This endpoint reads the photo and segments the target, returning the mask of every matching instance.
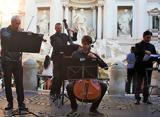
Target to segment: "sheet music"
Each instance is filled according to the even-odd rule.
[[[153,57],[154,58],[160,58],[160,55],[158,54],[149,54],[151,55],[145,54],[143,58],[143,61],[147,61],[151,58]]]

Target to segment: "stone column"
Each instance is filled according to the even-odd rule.
[[[74,7],[72,9],[72,17],[71,21],[72,21],[72,26],[74,22],[73,21],[74,21],[74,17],[76,14],[76,9],[78,8]]]
[[[135,20],[136,25],[135,28],[135,33],[136,31],[135,36],[138,38],[142,38],[143,33],[146,29],[147,30],[148,25],[147,27],[148,22],[147,24],[148,21],[147,16],[147,12],[146,8],[147,4],[147,0],[135,0],[135,11],[136,9],[135,14],[135,18],[136,22]]]
[[[64,8],[64,17],[68,22],[69,14],[69,9],[68,5],[65,5]]]
[[[93,28],[95,32],[96,30],[96,10],[95,5],[93,8],[92,6],[93,12]]]
[[[149,14],[149,28],[151,31],[152,27],[152,16],[153,15]]]
[[[116,14],[117,13],[113,11],[115,10],[114,4],[114,0],[105,0],[104,3],[104,12],[103,16],[104,20],[103,18],[104,23],[102,24],[104,24],[103,27],[103,38],[108,39],[109,37],[109,39],[113,38],[114,32],[114,22],[117,24],[115,20],[113,19],[116,17],[113,17],[114,13]]]
[[[55,33],[54,26],[57,22],[62,22],[63,18],[63,9],[62,4],[60,0],[51,0],[50,13],[50,34],[53,35],[51,34]]]
[[[97,29],[97,38],[100,39],[102,38],[102,5],[99,4],[98,7],[98,16]]]
[[[69,21],[68,23],[69,20],[69,9],[68,5],[65,5],[64,8],[64,20],[65,18],[68,25]],[[64,32],[65,33],[67,34],[67,31],[65,29]]]
[[[24,21],[25,19],[24,26],[24,30],[27,31],[25,30],[33,32],[37,32],[37,27],[36,29],[37,21],[37,9],[35,1],[31,0],[25,0],[25,14]],[[29,25],[31,20],[32,20],[30,27]],[[5,18],[4,20],[6,21]]]

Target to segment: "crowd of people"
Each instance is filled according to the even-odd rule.
[[[9,40],[12,40],[12,34],[20,31],[19,28],[21,21],[19,16],[16,15],[11,18],[11,25],[5,28],[2,28],[0,33],[2,50],[1,51],[1,59],[4,81],[6,97],[8,104],[5,110],[13,109],[13,99],[11,85],[11,80],[12,74],[15,79],[18,106],[19,110],[27,110],[26,106],[24,102],[23,76],[22,57],[22,52],[10,52],[8,49],[9,44]],[[140,42],[135,44],[135,47],[131,47],[131,53],[127,54],[126,60],[128,64],[127,67],[127,76],[126,89],[126,93],[131,93],[131,83],[133,80],[133,86],[132,91],[135,95],[136,103],[134,104],[139,105],[141,100],[140,93],[143,92],[143,102],[149,104],[153,104],[148,100],[149,94],[149,86],[151,82],[151,78],[152,70],[148,71],[148,76],[146,79],[146,68],[152,68],[154,59],[150,58],[149,60],[145,61],[143,60],[145,55],[157,54],[154,46],[150,42],[152,34],[150,31],[145,31],[143,34],[143,40]],[[62,27],[61,23],[56,23],[55,26],[56,33],[50,37],[50,42],[53,48],[52,56],[46,56],[44,62],[44,69],[42,73],[44,75],[52,76],[52,79],[49,79],[46,84],[46,89],[50,89],[50,94],[53,99],[56,99],[61,93],[61,89],[63,78],[61,68],[62,70],[63,64],[62,66],[63,53],[60,52],[60,47],[67,45],[68,41],[69,43],[71,38],[76,41],[76,34],[75,37],[70,37],[66,34],[62,32]],[[83,58],[88,59],[88,58],[92,59],[96,59],[99,66],[103,68],[108,68],[108,65],[96,54],[90,51],[92,42],[92,38],[90,36],[84,35],[82,38],[81,44],[76,51],[72,53],[71,58],[74,59],[74,58],[78,59]],[[100,91],[101,93],[100,97],[95,100],[96,101],[92,101],[91,100],[92,104],[90,108],[90,112],[101,114],[97,109],[107,89],[107,84],[99,81],[92,83],[98,83],[101,89]],[[69,98],[71,105],[71,114],[77,111],[78,106],[76,101],[77,97],[75,95],[73,90],[74,88],[75,81],[71,81],[66,87]],[[143,90],[141,88],[143,82]]]

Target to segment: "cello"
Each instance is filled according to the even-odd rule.
[[[73,91],[76,98],[79,100],[86,102],[92,102],[98,100],[101,96],[101,87],[99,83],[97,81],[93,80],[79,80],[75,82]]]
[[[73,90],[75,96],[78,100],[86,102],[93,102],[97,100],[101,97],[101,90],[102,90],[100,85],[98,81],[99,80],[92,79],[88,79],[84,80],[83,78],[80,80],[75,81],[75,82]],[[91,52],[88,54],[93,54],[95,53],[91,53]],[[97,57],[96,54],[95,56]],[[98,57],[97,60],[99,59]],[[98,62],[100,62],[99,60]]]

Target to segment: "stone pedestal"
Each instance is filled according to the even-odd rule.
[[[118,64],[109,68],[109,76],[110,80],[109,85],[109,94],[112,95],[124,95],[125,93],[125,82],[127,75],[126,69],[123,63],[121,62],[114,62],[116,63],[111,63],[113,64],[117,63]]]
[[[31,59],[26,59],[28,60],[24,61],[23,66],[23,78],[24,82],[23,80],[24,84],[24,90],[31,90],[35,91],[37,86],[37,64],[35,60]]]

